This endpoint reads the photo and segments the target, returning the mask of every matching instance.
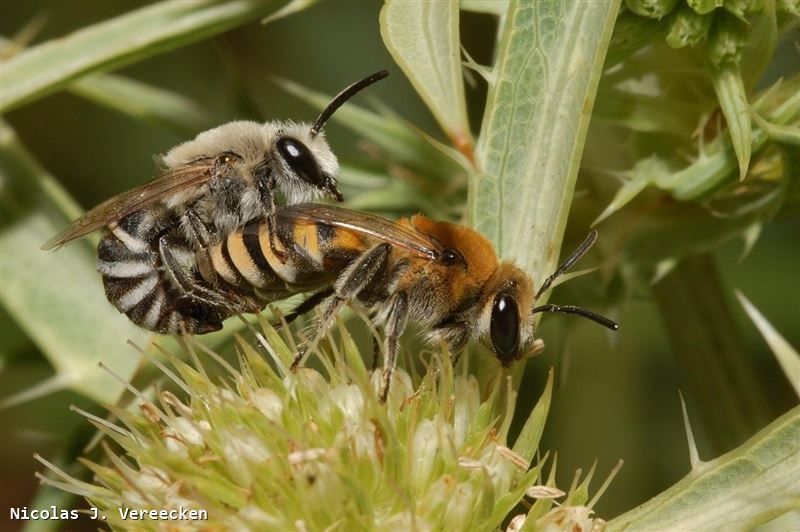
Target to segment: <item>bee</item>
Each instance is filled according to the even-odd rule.
[[[157,331],[172,331],[177,324],[155,322],[170,303],[182,296],[212,305],[233,304],[240,311],[252,310],[252,305],[233,294],[214,291],[200,285],[181,283],[188,278],[183,272],[194,267],[194,260],[208,261],[205,251],[219,239],[253,219],[265,220],[271,236],[275,234],[275,189],[281,193],[286,204],[312,201],[326,196],[338,201],[343,200],[336,183],[339,165],[322,132],[324,125],[337,109],[358,92],[389,75],[381,70],[345,88],[324,109],[313,124],[273,121],[262,124],[251,121],[234,121],[201,133],[195,139],[176,146],[162,157],[163,172],[146,184],[113,197],[90,210],[41,246],[45,250],[53,249],[105,226],[109,227],[98,247],[98,270],[102,275],[107,298],[119,310],[140,326]],[[272,251],[280,255],[281,251],[271,239]]]
[[[545,311],[580,315],[615,331],[618,327],[614,321],[577,306],[535,305],[536,300],[592,246],[598,236],[594,230],[577,250],[535,291],[532,278],[511,262],[499,260],[491,243],[482,235],[466,227],[445,222],[437,222],[420,215],[395,222],[373,215],[325,205],[305,204],[278,208],[276,242],[284,253],[281,257],[273,251],[269,225],[256,220],[233,232],[210,250],[210,268],[197,272],[203,283],[264,304],[302,292],[314,293],[287,317],[287,322],[325,302],[313,338],[294,360],[291,369],[296,369],[328,329],[338,311],[346,304],[359,304],[369,311],[374,321],[385,329],[384,349],[385,359],[380,400],[386,399],[398,354],[398,340],[410,320],[420,324],[429,343],[446,343],[453,353],[461,350],[470,340],[487,344],[502,365],[508,367],[531,347],[534,335],[534,315]],[[232,313],[218,307],[207,316],[220,321]],[[200,324],[209,327],[211,321]]]

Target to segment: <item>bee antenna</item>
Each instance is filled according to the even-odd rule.
[[[535,296],[537,300],[550,287],[554,280],[565,273],[588,252],[597,239],[599,233],[593,229],[576,250],[568,257],[566,261],[559,266],[555,272],[546,279]]]
[[[386,70],[382,70],[374,73],[359,81],[352,84],[339,92],[320,114],[312,126],[309,134],[312,139],[321,131],[325,124],[335,111],[349,99],[357,93],[368,86],[387,77],[390,73]]]
[[[618,331],[619,326],[615,321],[583,308],[574,306],[562,306],[550,304],[540,306],[536,307],[532,310],[532,314],[546,312],[572,314],[580,316],[595,322],[611,330]]]

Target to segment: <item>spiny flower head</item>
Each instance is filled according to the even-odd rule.
[[[340,339],[319,355],[323,370],[304,368],[294,373],[287,368],[294,355],[292,336],[283,337],[264,322],[259,348],[238,337],[239,357],[237,369],[193,339],[184,340],[193,365],[168,355],[173,368],[161,367],[177,388],[176,393],[156,388],[153,401],[137,391],[138,408],[134,411],[110,407],[119,424],[88,416],[113,444],[104,442],[105,458],[99,462],[83,461],[96,474],[92,483],[75,480],[46,462],[61,479],[44,481],[81,495],[104,514],[113,529],[159,529],[164,521],[124,521],[116,508],[144,510],[194,509],[207,511],[208,520],[178,523],[185,529],[288,530],[358,529],[377,528],[382,530],[497,529],[526,495],[539,479],[544,459],[531,463],[548,409],[552,378],[512,450],[506,440],[516,398],[508,378],[498,378],[484,391],[464,365],[455,373],[447,353],[435,353],[424,378],[398,370],[386,405],[377,400],[380,372],[368,372],[348,331],[340,325]],[[197,355],[201,350],[227,373],[221,378],[211,378]],[[569,521],[562,516],[544,516],[543,529]],[[542,497],[535,506],[546,512],[552,508],[552,497]]]

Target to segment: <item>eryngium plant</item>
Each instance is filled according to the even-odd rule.
[[[368,371],[348,331],[340,325],[340,341],[319,354],[322,372],[306,367],[294,374],[288,368],[296,348],[292,336],[282,336],[264,322],[259,348],[240,338],[238,370],[190,337],[183,344],[194,364],[190,365],[166,352],[173,370],[154,361],[177,388],[175,392],[157,387],[151,398],[133,389],[138,409],[108,408],[120,422],[116,424],[84,413],[105,436],[105,457],[97,462],[82,460],[95,474],[92,482],[77,481],[43,460],[60,479],[43,481],[85,497],[115,529],[158,529],[163,520],[127,521],[118,509],[207,511],[207,520],[175,523],[203,529],[346,530],[495,530],[514,516],[511,529],[529,520],[540,529],[602,529],[604,521],[593,518],[587,488],[591,476],[572,486],[569,495],[554,487],[554,465],[546,482],[540,477],[547,458],[533,458],[551,399],[552,378],[512,448],[507,438],[516,399],[508,377],[499,377],[483,391],[464,361],[455,371],[446,352],[432,352],[426,374],[420,377],[398,370],[386,406],[378,403],[379,372]],[[214,379],[197,355],[199,348],[226,373]],[[553,502],[566,495],[562,505]]]

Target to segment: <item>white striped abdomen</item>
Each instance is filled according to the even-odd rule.
[[[134,323],[142,328],[162,334],[180,334],[182,327],[189,333],[204,333],[221,328],[220,317],[212,310],[186,301],[172,284],[162,267],[158,251],[158,239],[164,232],[163,223],[154,224],[152,215],[146,212],[139,212],[130,215],[111,225],[99,242],[97,267],[102,276],[106,296],[110,303]],[[193,253],[183,239],[174,238],[170,250],[177,256],[193,258]]]

